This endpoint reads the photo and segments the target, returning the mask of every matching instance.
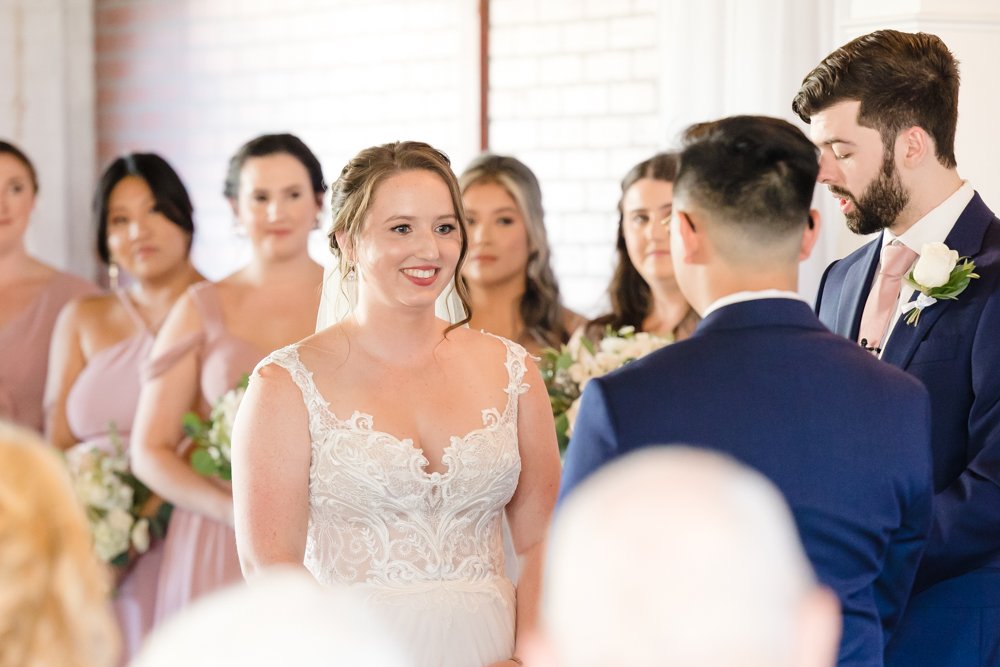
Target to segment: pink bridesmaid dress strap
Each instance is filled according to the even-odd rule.
[[[211,340],[225,331],[222,306],[215,283],[204,281],[189,287],[188,293],[197,309],[202,320],[202,325],[207,337]]]
[[[116,290],[114,293],[119,300],[128,316],[136,327],[139,332],[147,332],[151,329],[145,320],[144,320],[129,296],[124,290]]]
[[[141,373],[142,383],[157,378],[175,365],[181,359],[193,350],[198,350],[205,340],[205,332],[198,331],[187,335],[170,348],[150,357],[142,364]]]

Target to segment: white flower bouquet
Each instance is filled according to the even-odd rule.
[[[565,451],[574,425],[581,395],[587,383],[593,378],[602,376],[672,342],[673,338],[635,331],[635,327],[627,326],[616,331],[608,327],[602,339],[595,345],[585,334],[582,328],[573,335],[568,343],[557,350],[549,348],[542,352],[541,370],[548,392],[555,420],[560,450]]]
[[[116,431],[112,426],[110,433],[114,450],[110,453],[95,447],[77,446],[66,452],[66,460],[72,477],[75,493],[85,510],[97,555],[104,562],[122,569],[126,568],[135,557],[148,551],[152,539],[164,537],[172,506],[165,503],[159,505],[151,516],[147,515],[147,506],[154,497],[151,491],[130,472],[127,457]]]
[[[214,476],[229,482],[232,474],[231,461],[231,434],[237,412],[248,385],[249,376],[245,374],[235,388],[222,395],[212,408],[208,419],[204,420],[193,412],[185,414],[183,424],[185,432],[196,446],[191,458],[192,467],[201,474],[207,476]]]

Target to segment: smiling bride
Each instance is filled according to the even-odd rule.
[[[469,309],[457,274],[469,246],[460,191],[447,157],[425,143],[401,142],[363,150],[344,169],[333,190],[331,248],[339,260],[343,289],[355,291],[356,303],[344,319],[300,342],[272,353],[254,372],[233,432],[233,474],[237,544],[245,576],[277,563],[302,565],[323,585],[348,585],[363,592],[373,608],[388,621],[418,666],[519,665],[518,641],[536,620],[545,533],[558,489],[559,459],[547,394],[538,371],[519,344],[437,319],[434,301],[448,289],[454,289]],[[501,521],[506,512],[521,572],[517,588],[505,577]]]

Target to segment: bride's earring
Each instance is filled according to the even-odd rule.
[[[109,286],[112,291],[117,291],[119,287],[119,268],[116,262],[111,261],[108,266],[108,270]]]
[[[350,264],[348,270],[345,276],[345,280],[352,281],[356,279],[356,273],[355,268],[353,264]]]

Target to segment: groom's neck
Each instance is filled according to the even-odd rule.
[[[738,292],[772,290],[796,291],[798,287],[798,266],[765,266],[750,263],[734,265],[729,263],[706,267],[701,278],[701,286],[692,304],[701,315],[712,303],[722,298]]]

